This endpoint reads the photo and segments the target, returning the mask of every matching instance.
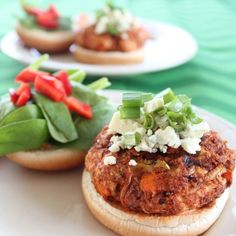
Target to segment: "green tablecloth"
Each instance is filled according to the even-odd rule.
[[[195,37],[199,44],[199,51],[197,55],[193,60],[182,66],[169,70],[165,71],[134,76],[128,76],[124,78],[116,78],[112,79],[112,89],[145,90],[155,92],[163,89],[167,87],[172,87],[176,93],[186,93],[193,98],[193,103],[215,113],[236,124],[236,22],[236,0],[205,0],[203,1],[191,0],[127,0],[125,1],[118,1],[126,4],[131,11],[139,16],[175,24],[187,30]],[[15,85],[13,81],[14,77],[24,66],[0,53],[0,94],[6,92],[9,87],[14,87]],[[84,1],[80,0],[73,1],[57,0],[52,1],[43,1],[43,3],[51,2],[55,2],[63,14],[76,14],[80,12],[92,11],[104,2],[103,1],[89,0]],[[19,10],[18,2],[15,0],[9,1],[1,1],[0,6],[0,37],[12,29],[14,21],[14,16]],[[93,80],[95,77],[89,77],[88,81]]]

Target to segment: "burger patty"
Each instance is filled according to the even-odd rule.
[[[149,34],[145,29],[141,27],[136,29],[131,30],[127,32],[126,33],[127,38],[123,39],[122,37],[118,36],[114,36],[107,33],[101,34],[96,34],[94,25],[86,28],[83,31],[79,32],[76,38],[76,43],[81,46],[85,48],[97,51],[117,51],[128,52],[136,50],[142,47],[147,39],[149,38]]]
[[[123,208],[129,210],[148,214],[167,215],[179,214],[189,210],[194,210],[209,206],[214,203],[216,198],[220,197],[224,190],[232,184],[232,174],[235,164],[236,152],[227,148],[226,142],[221,139],[216,132],[211,131],[204,135],[201,142],[201,151],[194,155],[187,153],[181,148],[175,149],[169,148],[165,154],[159,152],[155,153],[141,152],[137,152],[134,148],[122,150],[116,153],[111,153],[108,149],[111,144],[110,140],[111,136],[107,133],[108,128],[106,126],[97,136],[93,145],[87,154],[85,164],[92,177],[93,182],[97,191],[106,201],[117,203]],[[104,157],[110,155],[116,157],[116,164],[112,165],[104,165]],[[132,159],[137,162],[137,166],[130,166],[128,162]]]

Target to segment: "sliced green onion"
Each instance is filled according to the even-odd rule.
[[[104,89],[110,86],[111,84],[109,80],[107,79],[109,78],[103,77],[93,82],[86,86],[95,91]]]
[[[172,101],[166,104],[168,110],[171,111],[176,112],[180,112],[183,106],[182,102],[176,97],[175,97]]]
[[[188,120],[191,120],[189,121],[193,124],[198,124],[202,122],[203,120],[203,119],[197,116],[196,113],[193,112],[191,105],[187,106],[182,109],[182,112]]]
[[[163,107],[158,108],[154,113],[155,117],[156,115],[160,116],[164,116],[167,112],[167,108],[163,106]]]
[[[142,103],[144,103],[153,99],[154,96],[153,93],[143,93],[142,96]]]
[[[122,101],[122,105],[125,107],[141,107],[142,105],[142,94],[140,93],[124,93],[123,96]]]
[[[120,115],[121,119],[136,119],[140,118],[140,107],[127,107],[121,106],[119,107]]]
[[[186,127],[187,123],[187,119],[186,118],[183,114],[170,111],[171,112],[167,112],[168,119],[169,125],[173,128],[178,132],[183,131]]]
[[[123,135],[124,139],[124,144],[127,146],[133,146],[137,145],[141,143],[141,134],[137,132],[128,132]]]
[[[34,70],[38,70],[43,63],[49,59],[49,55],[48,54],[44,54],[38,58],[35,62],[29,65],[29,69],[30,68]]]
[[[199,117],[194,113],[192,113],[192,114],[189,119],[190,119],[191,123],[194,124],[198,124],[202,122],[203,120],[203,119]]]
[[[175,98],[174,92],[169,88],[166,89],[156,95],[156,97],[163,97],[164,102],[165,104],[170,102],[171,101]]]
[[[155,120],[153,116],[151,116],[153,115],[149,113],[145,113],[144,116],[144,124],[143,124],[145,129],[152,129],[154,128],[156,124],[155,125]]]
[[[190,98],[186,95],[178,95],[177,98],[181,101],[184,106],[188,106],[191,105],[191,98]]]
[[[86,76],[86,73],[84,71],[80,70],[76,70],[72,69],[73,70],[67,70],[67,72],[69,75],[69,80],[71,81],[75,81],[81,83],[83,82]]]

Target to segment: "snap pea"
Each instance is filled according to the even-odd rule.
[[[33,120],[29,120],[16,122],[0,127],[0,155],[4,155],[20,151],[24,151],[36,149],[40,148],[48,139],[49,135],[46,121],[43,119],[31,119]]]

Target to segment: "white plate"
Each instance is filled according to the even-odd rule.
[[[197,44],[193,37],[187,32],[179,27],[168,24],[151,21],[143,21],[145,26],[147,27],[154,37],[154,39],[147,42],[145,46],[145,59],[143,63],[134,65],[93,65],[78,63],[73,59],[72,55],[68,54],[52,55],[49,61],[46,62],[43,66],[44,68],[52,70],[79,68],[91,75],[124,75],[158,71],[178,66],[190,60],[197,53]],[[11,32],[4,36],[1,42],[1,51],[12,58],[27,64],[32,63],[39,54],[35,49],[31,50],[23,46],[15,32]]]
[[[82,167],[76,170],[51,173],[46,173],[25,169],[15,164],[4,158],[0,158],[0,236],[7,236],[78,236],[90,236],[94,235],[99,236],[114,236],[115,234],[98,222],[89,211],[84,201],[81,190],[81,179]],[[218,220],[204,235],[207,236],[236,236],[236,180],[231,188],[231,196],[222,214]],[[209,123],[213,129],[218,131],[222,136],[228,140],[230,147],[236,149],[236,127],[220,118],[204,110],[197,108],[199,112]],[[120,97],[120,93],[111,90],[105,93],[115,102],[119,102]]]

